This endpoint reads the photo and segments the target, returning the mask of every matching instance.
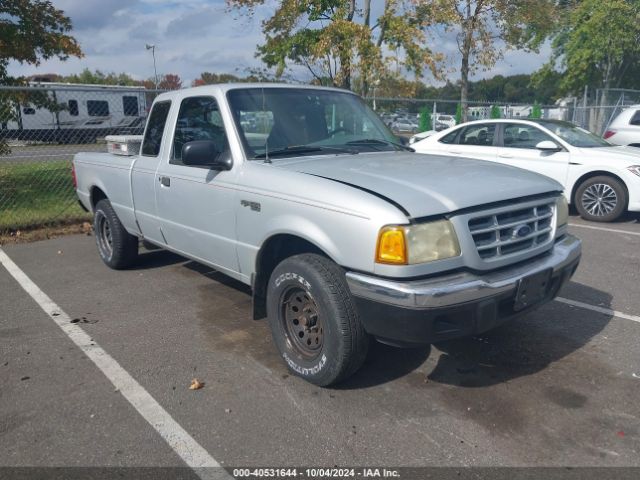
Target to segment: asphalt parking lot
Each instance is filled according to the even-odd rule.
[[[192,456],[227,466],[559,466],[640,466],[640,216],[612,225],[590,224],[572,216],[570,231],[583,240],[584,257],[575,278],[561,293],[560,298],[524,318],[479,337],[448,342],[417,350],[401,350],[377,344],[361,372],[335,389],[321,389],[290,375],[272,344],[267,322],[251,320],[251,300],[247,288],[201,265],[163,251],[144,252],[137,268],[118,272],[104,267],[97,254],[93,237],[79,235],[28,244],[6,246],[1,249],[52,302],[47,313],[39,305],[6,268],[0,268],[0,466],[185,466],[184,448],[170,438],[176,432],[200,448]],[[129,375],[136,385],[128,394],[104,376],[103,352],[116,363],[118,378]],[[195,391],[188,388],[193,377],[205,383],[204,388]],[[153,415],[161,410],[167,415],[158,419]],[[167,431],[167,419],[176,423]]]

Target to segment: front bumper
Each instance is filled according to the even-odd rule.
[[[562,239],[558,240],[550,252],[512,266],[484,273],[461,272],[421,280],[405,281],[391,280],[348,271],[346,276],[349,287],[355,299],[360,316],[368,333],[387,343],[402,345],[419,345],[484,332],[533,309],[553,299],[576,270],[581,256],[581,240],[566,234]],[[551,270],[551,280],[547,286],[542,299],[531,307],[518,311],[514,307],[516,293],[522,279],[546,270]]]

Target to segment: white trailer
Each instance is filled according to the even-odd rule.
[[[56,105],[56,109],[40,107],[28,101],[30,89],[20,90],[14,103],[15,112],[11,119],[1,122],[2,137],[19,140],[67,143],[84,143],[95,142],[98,137],[115,134],[141,134],[143,129],[147,112],[147,101],[144,87],[101,85],[90,85],[50,82],[52,83],[30,83],[33,92],[47,95],[48,101]]]

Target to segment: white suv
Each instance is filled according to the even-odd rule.
[[[626,109],[619,114],[610,125],[602,137],[611,143],[618,145],[640,147],[640,105],[635,105]]]

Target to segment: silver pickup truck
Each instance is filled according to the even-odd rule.
[[[396,346],[415,346],[483,332],[551,300],[577,269],[582,243],[567,233],[568,209],[559,184],[540,175],[494,163],[416,154],[398,140],[356,94],[336,89],[270,84],[237,84],[199,87],[159,95],[152,105],[138,156],[106,153],[79,153],[73,158],[79,202],[93,213],[97,245],[102,260],[111,268],[127,268],[136,262],[139,239],[208,265],[252,287],[254,319],[267,317],[279,352],[292,372],[318,385],[327,386],[354,374],[365,358],[371,338]]]

